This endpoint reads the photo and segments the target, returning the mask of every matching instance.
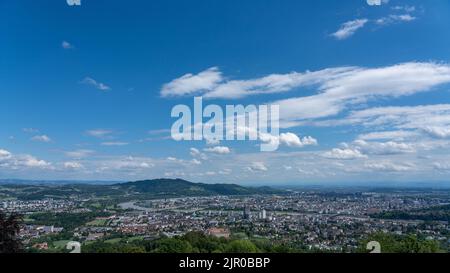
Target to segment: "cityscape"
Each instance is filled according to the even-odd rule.
[[[18,265],[28,264],[41,267],[31,259],[44,260],[46,256],[94,259],[97,264],[135,265],[140,257],[149,268],[161,263],[166,271],[207,270],[271,269],[290,264],[299,269],[301,256],[316,267],[335,264],[324,260],[345,257],[375,257],[379,254],[450,254],[450,1],[446,0],[300,0],[127,0],[0,0],[0,217],[0,258],[20,256]],[[358,270],[385,263],[371,260]],[[106,256],[118,256],[103,262],[98,262]],[[70,261],[64,267],[84,264]]]
[[[450,246],[450,228],[448,221],[450,214],[450,196],[448,190],[414,189],[340,189],[330,190],[303,188],[305,189],[284,189],[275,194],[233,195],[222,195],[155,199],[147,200],[128,198],[130,200],[100,197],[89,198],[83,195],[69,195],[61,200],[47,197],[35,200],[6,200],[0,201],[1,206],[6,213],[18,213],[23,216],[24,224],[20,229],[19,237],[29,251],[52,252],[67,252],[66,244],[71,241],[79,242],[89,250],[102,243],[113,245],[120,243],[143,244],[157,241],[163,238],[179,238],[191,233],[198,233],[208,237],[221,238],[225,240],[246,240],[256,244],[264,242],[298,252],[321,252],[340,253],[365,252],[363,243],[375,236],[383,234],[387,236],[413,236],[425,244],[429,243],[432,251],[447,252]],[[6,185],[0,188],[0,192],[9,192],[10,188]],[[149,185],[154,182],[146,181]]]

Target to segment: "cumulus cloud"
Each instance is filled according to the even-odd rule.
[[[200,155],[202,153],[196,148],[190,148],[190,152],[191,156],[195,157],[196,156]]]
[[[292,133],[281,133],[279,137],[280,143],[285,145],[289,147],[299,147],[299,148],[310,145],[317,145],[317,140],[309,136],[304,137],[300,139],[296,134]]]
[[[3,160],[5,160],[11,158],[11,156],[12,156],[10,152],[2,149],[0,149],[0,161]]]
[[[0,168],[5,168],[15,170],[25,168],[52,169],[52,164],[43,160],[37,158],[33,156],[25,154],[23,155],[15,155],[3,149],[0,149]]]
[[[64,162],[64,168],[72,170],[76,170],[84,168],[84,167],[81,163],[77,162]]]
[[[103,83],[97,81],[90,77],[86,77],[80,82],[83,84],[95,87],[97,89],[103,91],[109,91],[111,88],[107,85]]]
[[[231,151],[229,147],[223,146],[215,146],[217,147],[205,148],[204,151],[207,152],[219,154],[229,154]]]
[[[337,148],[335,148],[330,151],[323,153],[323,157],[330,159],[345,160],[352,160],[356,159],[367,158],[367,156],[361,153],[359,150],[350,148],[343,149]]]
[[[342,24],[341,27],[334,33],[330,35],[334,37],[339,40],[343,40],[348,38],[354,35],[357,31],[365,26],[369,21],[370,20],[363,18],[365,19],[359,19],[347,22]]]
[[[359,150],[366,154],[383,155],[388,155],[408,153],[412,153],[416,152],[414,145],[407,143],[400,143],[392,141],[384,142],[369,142],[362,140],[357,140],[352,143],[353,147],[354,145]]]
[[[254,162],[249,166],[248,165],[247,170],[254,172],[265,172],[269,170],[263,162]]]

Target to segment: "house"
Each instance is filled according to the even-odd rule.
[[[206,231],[206,234],[219,238],[229,238],[230,236],[230,231],[228,229],[222,228],[211,228]]]

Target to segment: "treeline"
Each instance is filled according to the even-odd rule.
[[[232,239],[218,238],[206,235],[200,232],[191,232],[184,235],[170,238],[165,237],[150,241],[144,240],[128,242],[124,240],[114,244],[103,241],[99,241],[83,245],[82,249],[84,253],[283,253],[304,252],[301,248],[297,248],[277,243],[273,243],[268,240]]]
[[[377,233],[371,235],[367,238],[363,240],[357,252],[364,253],[368,251],[366,247],[369,242],[374,241],[380,243],[381,249],[381,253],[442,253],[446,252],[441,246],[439,242],[435,240],[428,240],[424,238],[420,238],[415,235],[397,235],[382,233]]]
[[[308,249],[300,245],[292,245],[276,243],[266,239],[229,239],[212,237],[199,232],[192,232],[182,236],[169,238],[167,237],[149,241],[144,240],[127,242],[125,239],[117,243],[110,243],[103,241],[99,241],[83,245],[82,249],[83,253],[309,253],[313,252],[315,253],[324,252],[316,249]],[[376,241],[380,243],[382,253],[437,253],[446,252],[441,246],[438,241],[421,238],[414,235],[396,235],[381,233],[376,233],[362,240],[360,246],[352,252],[366,253],[370,252],[366,248],[368,242],[372,241]]]

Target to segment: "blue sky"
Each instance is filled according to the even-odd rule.
[[[450,173],[450,34],[450,3],[446,0],[420,1],[384,0],[380,6],[369,6],[365,0],[331,1],[255,1],[125,1],[81,0],[81,6],[70,6],[64,1],[0,1],[0,125],[0,178],[107,180],[132,180],[161,177],[178,177],[196,181],[254,184],[323,183],[368,181],[374,182],[444,181]],[[178,104],[192,105],[194,96],[202,95],[210,104],[256,104],[275,103],[280,105],[283,138],[279,151],[262,154],[255,142],[175,142],[168,131],[175,120],[170,115],[172,107]]]

